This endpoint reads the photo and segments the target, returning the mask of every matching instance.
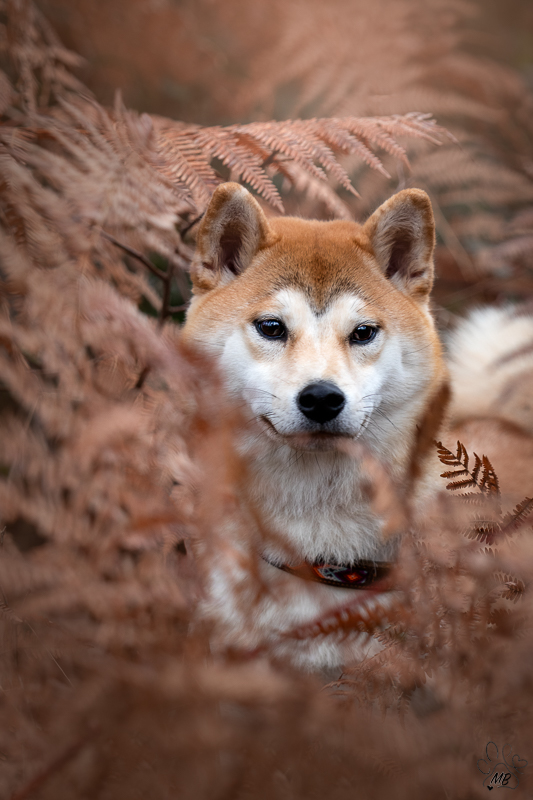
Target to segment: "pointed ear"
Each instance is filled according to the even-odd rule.
[[[407,189],[396,194],[378,208],[363,226],[363,231],[368,236],[377,261],[383,272],[399,289],[420,303],[427,302],[433,283],[434,276],[433,255],[435,240],[435,226],[431,204],[427,193],[418,189]]]
[[[245,188],[236,183],[229,182],[220,185],[214,192],[198,230],[197,239],[197,247],[191,270],[193,284],[197,290],[206,291],[231,280],[247,268],[255,254],[260,250],[273,244],[277,238],[271,230],[266,217],[256,200]]]

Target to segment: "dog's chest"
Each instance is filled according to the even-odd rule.
[[[245,487],[246,501],[252,504],[259,515],[265,549],[271,555],[287,555],[309,561],[325,558],[333,562],[344,563],[361,559],[382,559],[381,521],[372,508],[369,498],[365,496],[365,486],[358,463],[341,453],[296,453],[286,448],[275,450],[249,463]]]

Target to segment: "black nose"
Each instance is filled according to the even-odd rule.
[[[322,381],[310,384],[302,390],[297,399],[297,404],[301,412],[309,419],[320,424],[324,424],[334,419],[342,410],[345,404],[345,397],[341,390],[333,383],[326,381]]]

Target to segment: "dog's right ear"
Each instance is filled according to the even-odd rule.
[[[191,276],[195,289],[201,293],[233,279],[247,268],[255,254],[260,250],[273,244],[277,238],[270,228],[266,217],[261,208],[250,192],[237,183],[228,182],[218,186],[213,195],[198,230],[196,251],[191,268]]]

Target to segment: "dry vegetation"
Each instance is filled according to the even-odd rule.
[[[210,632],[193,623],[194,602],[202,590],[202,562],[184,554],[190,539],[211,541],[224,514],[235,511],[234,485],[240,466],[231,450],[231,433],[240,420],[225,403],[211,368],[180,347],[178,321],[186,300],[194,225],[216,183],[228,177],[245,182],[270,208],[326,216],[361,215],[400,185],[427,187],[435,203],[440,240],[437,309],[444,323],[472,298],[527,298],[532,286],[533,104],[520,75],[467,45],[474,5],[446,0],[291,2],[108,3],[42,4],[68,40],[94,59],[94,68],[63,47],[41,12],[25,0],[1,1],[0,256],[0,796],[8,798],[128,798],[255,798],[483,798],[483,776],[475,766],[490,739],[532,761],[533,682],[531,499],[515,510],[502,508],[491,462],[441,447],[446,473],[442,497],[423,530],[406,536],[397,575],[399,601],[384,619],[327,619],[294,637],[374,635],[384,644],[381,653],[327,684],[270,658],[267,642],[254,653],[210,652]],[[123,85],[127,104],[145,109],[139,116],[118,100],[104,108],[75,75],[107,102],[103,87]],[[181,108],[146,98],[172,74]],[[533,782],[526,768],[518,791],[527,796]],[[130,80],[142,87],[132,99]]]

